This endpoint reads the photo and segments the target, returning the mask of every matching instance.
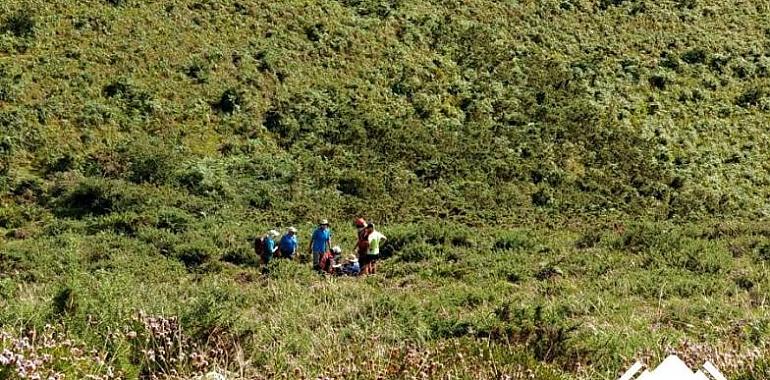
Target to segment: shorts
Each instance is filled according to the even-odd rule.
[[[280,256],[281,258],[292,259],[294,258],[294,252],[288,251],[290,252],[280,252]]]
[[[374,255],[364,254],[359,257],[359,264],[362,266],[369,264],[374,263],[379,259],[379,255]]]

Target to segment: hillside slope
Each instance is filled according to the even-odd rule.
[[[496,1],[362,0],[286,1],[174,0],[159,2],[132,0],[42,1],[6,0],[0,4],[0,327],[21,330],[53,324],[63,334],[103,348],[112,365],[132,377],[180,371],[188,375],[208,366],[157,364],[146,357],[148,347],[117,334],[151,327],[155,316],[177,317],[190,342],[219,351],[218,364],[256,376],[335,374],[339,377],[418,376],[429,363],[441,363],[428,377],[498,378],[503,374],[549,378],[609,378],[642,349],[655,358],[676,344],[693,341],[740,356],[755,346],[762,354],[742,358],[760,363],[769,326],[763,292],[770,282],[766,269],[770,234],[761,222],[770,212],[770,158],[767,129],[770,110],[770,1],[514,0]],[[249,240],[269,228],[296,225],[305,239],[317,219],[329,217],[345,250],[353,245],[352,217],[372,217],[392,239],[382,274],[366,280],[338,281],[315,277],[303,266],[283,262],[269,275],[260,277]],[[724,359],[735,378],[762,376]],[[74,366],[67,373],[76,378],[91,369]],[[455,361],[457,355],[474,358],[473,365]],[[341,366],[341,357],[363,365]]]
[[[218,192],[238,206],[271,206],[300,218],[326,213],[349,216],[361,211],[399,220],[417,215],[457,216],[465,220],[487,220],[520,215],[537,206],[565,212],[605,212],[613,210],[662,218],[714,215],[764,215],[767,185],[765,126],[767,115],[768,38],[766,3],[598,1],[528,2],[268,2],[189,1],[158,4],[96,1],[79,3],[56,2],[40,5],[6,2],[3,41],[1,114],[8,189],[19,191],[20,182],[41,179],[48,185],[61,172],[168,188],[170,192],[208,196],[199,181],[220,182]]]

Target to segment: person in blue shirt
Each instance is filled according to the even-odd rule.
[[[293,260],[296,254],[298,246],[297,233],[297,229],[293,227],[289,227],[286,234],[282,237],[279,243],[279,249],[280,257],[289,259]]]
[[[274,230],[270,230],[262,239],[262,248],[261,257],[263,265],[267,266],[272,259],[278,248],[275,245],[275,240],[280,234]]]
[[[328,252],[331,247],[331,231],[329,228],[329,223],[327,219],[323,219],[319,224],[318,228],[315,229],[312,235],[309,247],[309,251],[312,255],[313,263],[313,268],[317,270],[320,268],[320,260],[324,253]]]

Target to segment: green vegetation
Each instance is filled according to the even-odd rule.
[[[203,0],[7,1],[0,5],[0,350],[14,347],[27,355],[52,355],[39,370],[68,376],[189,377],[217,368],[245,378],[451,378],[611,379],[639,355],[654,362],[672,349],[695,363],[709,357],[733,379],[767,379],[769,318],[766,303],[770,231],[765,225],[770,179],[766,128],[770,105],[770,2],[713,1],[569,0],[518,1],[340,0],[307,1]],[[261,276],[249,240],[270,228],[296,225],[305,246],[314,220],[330,218],[337,240],[349,251],[355,235],[350,222],[358,215],[372,218],[389,238],[379,275],[367,278],[323,278],[298,263],[281,262]],[[0,379],[20,376],[0,360]]]

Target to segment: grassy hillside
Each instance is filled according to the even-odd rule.
[[[611,379],[640,354],[656,359],[671,349],[694,361],[711,358],[735,379],[763,378],[769,318],[765,302],[770,231],[765,226],[770,185],[767,129],[770,107],[770,2],[685,0],[652,2],[635,0],[489,1],[368,0],[280,1],[175,0],[7,1],[0,3],[0,295],[3,348],[33,328],[58,360],[43,366],[75,378],[106,372],[109,365],[129,378],[177,373],[188,377],[219,365],[246,377],[425,378],[476,378]],[[260,276],[248,240],[269,228],[296,225],[305,245],[315,220],[329,218],[346,251],[353,245],[352,218],[363,215],[378,222],[390,240],[381,275],[365,279],[325,279],[298,264],[284,263]],[[101,352],[97,361],[71,355],[68,338]],[[20,376],[0,364],[0,379]]]

